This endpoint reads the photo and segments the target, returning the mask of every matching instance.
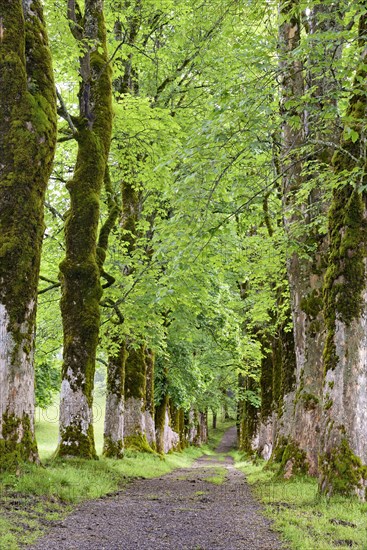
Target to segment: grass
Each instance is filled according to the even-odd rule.
[[[25,544],[30,544],[43,534],[47,528],[70,512],[76,504],[89,499],[94,499],[120,490],[125,484],[134,479],[158,477],[175,469],[189,467],[195,459],[204,454],[214,454],[213,450],[218,444],[230,423],[219,423],[217,430],[210,430],[210,439],[208,444],[201,447],[189,447],[181,453],[170,453],[163,458],[156,454],[127,451],[123,460],[113,460],[102,457],[95,461],[75,459],[62,460],[53,458],[58,442],[58,408],[56,404],[43,411],[37,409],[36,422],[36,434],[40,457],[44,466],[24,465],[17,474],[0,474],[0,549],[17,550]],[[97,453],[102,453],[104,416],[104,400],[102,395],[97,395],[94,408],[94,427]]]
[[[297,478],[288,481],[274,479],[274,473],[270,470],[264,470],[264,461],[254,464],[243,459],[240,453],[234,453],[237,467],[246,474],[247,480],[254,488],[255,493],[265,505],[267,515],[274,520],[275,526],[287,543],[289,548],[300,550],[322,550],[355,548],[367,550],[367,503],[361,503],[357,499],[342,497],[325,498],[319,495],[317,489],[317,480],[309,477]]]
[[[208,482],[212,483],[216,485],[221,485],[226,481],[227,477],[227,469],[223,467],[216,467],[214,468],[215,472],[213,475],[210,475],[205,477],[205,481]]]

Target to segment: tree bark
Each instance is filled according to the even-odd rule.
[[[96,350],[98,341],[100,318],[100,301],[102,294],[100,265],[97,250],[97,244],[101,189],[103,184],[111,139],[112,123],[112,89],[106,42],[106,35],[102,0],[86,0],[83,20],[79,21],[73,10],[74,2],[69,2],[68,15],[74,37],[79,41],[84,53],[80,60],[79,116],[75,122],[78,153],[73,177],[67,185],[71,202],[65,225],[66,256],[60,266],[62,291],[61,308],[64,333],[64,344],[60,409],[60,438],[58,454],[88,458],[96,458],[93,429],[92,407]]]
[[[106,406],[104,433],[104,446],[103,453],[106,457],[118,459],[123,457],[124,451],[124,392],[125,366],[127,358],[126,346],[119,344],[116,352],[109,355],[109,359],[107,371]]]
[[[44,197],[52,166],[56,141],[56,101],[51,60],[41,1],[35,0],[31,3],[18,0],[0,0],[0,148],[1,152],[0,171],[0,469],[15,468],[19,461],[38,461],[38,456],[34,433],[34,339],[40,257],[44,228]]]
[[[322,109],[336,108],[332,93],[332,83],[317,67],[321,60],[310,57],[307,68],[298,61],[294,51],[300,46],[301,38],[300,6],[297,0],[281,2],[280,12],[285,20],[280,27],[280,56],[282,107],[280,112],[283,116],[281,165],[283,176],[283,207],[285,228],[290,243],[297,242],[296,247],[291,251],[287,261],[287,270],[290,287],[296,358],[296,385],[293,406],[293,420],[287,425],[292,428],[283,434],[290,439],[291,447],[305,453],[305,469],[312,475],[316,475],[318,470],[318,456],[321,415],[323,366],[322,357],[325,340],[325,323],[322,305],[322,293],[325,271],[325,257],[327,246],[327,235],[322,233],[314,222],[318,215],[325,216],[328,206],[322,184],[315,186],[303,202],[299,202],[299,192],[304,186],[308,177],[302,174],[302,154],[307,154],[307,159],[313,161],[317,167],[311,178],[318,179],[317,171],[321,165],[330,162],[336,133],[335,128],[324,124],[319,116]],[[330,12],[337,8],[320,5],[312,9],[310,17],[310,36],[317,36],[320,31],[330,31],[335,25],[335,15]],[[302,102],[306,82],[303,75],[306,70],[307,86],[315,88],[314,95],[320,106],[309,109],[304,105],[290,106]],[[323,143],[311,154],[313,142]],[[333,60],[334,51],[328,55],[331,67]]]
[[[366,46],[367,16],[363,12],[359,21],[359,46],[362,53],[354,82],[354,87],[346,115],[346,129],[332,163],[335,175],[339,175],[344,184],[335,190],[329,217],[329,236],[330,244],[324,292],[324,311],[327,328],[327,335],[324,356],[324,399],[321,446],[319,487],[321,492],[328,494],[339,493],[347,495],[355,493],[365,500],[366,476],[365,469],[362,465],[367,463],[367,439],[366,432],[367,418],[366,395],[367,384],[366,361],[367,337],[367,256],[366,252],[367,232],[367,204],[364,188],[367,182],[365,156],[366,152],[365,127],[367,96]],[[354,138],[348,135],[347,128],[355,132]],[[360,172],[357,177],[352,174],[357,168]]]

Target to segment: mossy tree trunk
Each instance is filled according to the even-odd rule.
[[[311,177],[317,182],[317,168],[330,162],[333,149],[332,142],[337,132],[323,121],[319,107],[314,107],[315,100],[321,103],[321,111],[334,112],[335,107],[330,80],[322,71],[327,71],[325,61],[317,55],[313,58],[312,48],[303,66],[297,59],[296,49],[301,45],[300,6],[298,0],[286,0],[280,4],[280,11],[283,21],[280,27],[280,68],[282,72],[281,90],[282,138],[281,165],[283,176],[283,202],[284,224],[290,243],[296,243],[287,260],[287,270],[291,293],[291,302],[296,353],[296,390],[294,404],[294,417],[291,423],[290,437],[294,440],[294,448],[299,447],[306,452],[308,472],[316,476],[318,468],[318,455],[322,392],[322,356],[325,339],[325,325],[322,306],[322,290],[325,272],[325,255],[327,244],[327,235],[320,232],[315,221],[318,217],[325,215],[328,206],[322,184],[314,186],[303,201],[299,201],[299,191],[305,187],[307,178],[302,172],[302,155],[307,153],[308,161],[312,160],[317,167]],[[320,39],[320,33],[332,31],[337,23],[338,11],[334,5],[325,6],[321,5],[312,8],[308,19],[310,38]],[[305,86],[314,89],[314,103],[310,102],[310,108],[302,104]],[[326,60],[332,66],[335,51],[331,51]],[[312,154],[312,143],[318,143],[317,154]],[[312,249],[312,259],[304,253]],[[316,69],[320,63],[324,64],[322,70]]]
[[[124,445],[124,392],[125,366],[127,358],[127,351],[125,346],[118,342],[115,353],[110,353],[107,371],[106,406],[104,432],[104,444],[103,453],[106,457],[119,459],[123,457]]]
[[[71,201],[65,225],[66,256],[60,266],[62,291],[61,308],[64,333],[64,343],[61,396],[60,401],[60,438],[58,455],[96,458],[93,430],[92,405],[96,350],[98,341],[100,318],[100,300],[102,295],[100,258],[98,258],[97,245],[101,190],[105,174],[111,138],[112,124],[112,89],[106,42],[106,34],[102,0],[85,0],[83,17],[76,2],[69,0],[68,5],[68,16],[72,33],[83,52],[80,62],[79,116],[74,119],[74,135],[78,145],[77,158],[73,177],[67,185]]]
[[[155,414],[154,391],[154,380],[155,354],[152,350],[146,349],[146,388],[145,411],[145,429],[146,435],[148,442],[152,447],[154,449],[156,445],[155,438],[155,425],[154,420]]]
[[[52,166],[56,141],[56,101],[51,60],[41,2],[37,0],[26,2],[19,0],[0,0],[0,148],[1,152],[0,169],[0,469],[15,468],[18,461],[37,461],[38,457],[34,434],[34,366],[33,361],[35,322],[40,258],[44,227],[43,213],[45,192]]]
[[[330,244],[324,292],[324,309],[327,326],[327,335],[324,357],[325,376],[319,487],[321,491],[327,494],[339,493],[346,494],[358,493],[365,500],[366,474],[367,452],[367,380],[366,361],[367,339],[367,202],[364,188],[367,182],[365,157],[366,153],[365,128],[367,97],[366,45],[367,27],[367,16],[363,11],[359,21],[359,45],[362,56],[356,71],[353,90],[346,115],[346,128],[341,140],[340,147],[334,156],[332,164],[335,173],[345,184],[335,190],[329,217],[329,236]],[[354,176],[356,169],[359,175]]]
[[[147,387],[146,383],[147,379],[147,365],[146,361],[147,357],[146,349],[144,345],[140,345],[136,350],[131,344],[128,348],[128,353],[125,370],[125,386],[124,390],[125,400],[124,425],[124,442],[125,446],[139,450],[152,450],[147,438],[146,423],[146,401]]]

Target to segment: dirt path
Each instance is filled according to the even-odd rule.
[[[270,522],[261,515],[261,507],[253,498],[243,474],[235,469],[231,457],[222,455],[234,447],[236,432],[234,427],[226,433],[214,457],[200,457],[191,468],[178,470],[162,477],[149,480],[137,480],[115,495],[84,504],[30,549],[35,550],[211,550],[269,550],[283,548],[277,536],[270,528]]]

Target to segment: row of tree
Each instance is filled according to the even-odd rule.
[[[37,403],[46,406],[52,389],[60,389],[60,354],[62,349],[59,455],[95,458],[92,411],[96,363],[106,369],[105,455],[120,458],[125,446],[164,451],[205,437],[206,412],[237,400],[240,448],[278,462],[285,476],[301,471],[319,476],[322,491],[363,492],[367,445],[366,421],[365,324],[365,204],[366,8],[363,2],[261,2],[248,5],[228,0],[198,4],[190,0],[61,2],[0,2],[1,138],[0,191],[0,445],[2,468],[20,460],[37,460],[34,426],[35,365]]]
[[[320,490],[329,494],[339,492],[348,494],[357,491],[361,497],[365,497],[367,428],[364,403],[366,398],[366,235],[365,163],[366,153],[365,133],[366,95],[366,7],[364,3],[323,2],[310,5],[304,12],[298,1],[281,3],[279,35],[279,79],[281,126],[278,139],[276,167],[282,181],[282,222],[288,242],[287,273],[291,296],[290,307],[294,327],[291,333],[279,322],[275,334],[264,342],[261,381],[262,403],[260,413],[242,405],[245,410],[242,427],[244,449],[255,449],[266,457],[279,462],[281,471],[287,477],[297,472],[319,475]],[[352,63],[351,47],[355,50]]]

